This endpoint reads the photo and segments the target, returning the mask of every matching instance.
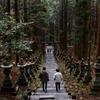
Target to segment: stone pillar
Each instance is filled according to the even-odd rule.
[[[79,62],[75,62],[75,70],[74,77],[77,77],[78,76],[80,72],[79,67]]]
[[[29,69],[30,63],[28,62],[26,62],[25,67],[25,75],[27,78],[29,82],[30,80],[30,76]]]
[[[28,49],[28,57],[30,60],[33,50],[32,49]]]
[[[19,86],[23,86],[23,87],[28,85],[27,78],[26,80],[25,73],[25,65],[24,64],[22,65],[18,65],[18,66],[20,69],[20,75],[18,80],[17,83]]]
[[[80,68],[80,75],[79,73],[78,81],[82,80],[84,76],[86,71],[86,67],[84,61],[84,59],[82,57]]]
[[[29,70],[32,77],[34,78],[34,74],[33,71],[34,73],[33,66],[34,68],[34,63],[31,63],[30,66],[30,70]]]
[[[33,67],[34,63],[32,62],[30,62],[29,69],[30,79],[31,83],[34,78],[35,77],[33,71],[34,73]]]
[[[56,44],[54,42],[54,51],[53,52],[55,57],[57,51],[56,50]]]
[[[42,54],[45,55],[45,45],[46,44],[42,43]]]
[[[33,70],[36,74],[37,72],[37,68],[36,61],[33,65]]]
[[[89,59],[87,59],[87,64],[85,65],[86,67],[86,72],[83,79],[83,83],[86,85],[88,85],[92,78],[90,72],[91,74],[91,67]]]

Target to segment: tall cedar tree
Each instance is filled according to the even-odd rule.
[[[61,5],[60,18],[60,46],[61,50],[67,50],[67,10],[68,4],[68,0],[63,0],[61,1]],[[62,46],[62,44],[63,44],[63,45]]]
[[[82,58],[87,59],[87,56],[89,56],[88,53],[88,42],[90,39],[90,34],[89,36],[90,31],[89,33],[90,29],[90,12],[89,14],[90,10],[90,5],[89,7],[90,3],[89,5],[90,2],[86,0],[80,0],[82,1],[76,0],[76,32],[75,39],[76,37],[76,42],[75,46],[76,54],[80,60]]]
[[[97,40],[97,57],[99,57],[100,55],[100,0],[98,2],[98,27]]]

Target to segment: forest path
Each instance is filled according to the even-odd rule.
[[[56,92],[55,83],[53,79],[53,76],[56,71],[57,68],[59,67],[56,61],[52,52],[46,52],[46,59],[44,65],[43,63],[43,67],[46,67],[47,72],[49,75],[49,81],[47,87],[47,92],[43,92],[42,89],[42,87],[38,88],[37,93],[36,91],[35,96],[34,94],[32,98],[34,99],[32,100],[73,100],[71,99],[70,99],[68,95],[65,90],[64,85],[65,84],[61,83],[61,88],[59,92]]]

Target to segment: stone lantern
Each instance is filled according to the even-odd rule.
[[[92,80],[92,84],[91,93],[89,94],[100,94],[100,57],[98,57],[97,61],[94,66],[93,68],[95,73],[95,75]]]
[[[13,65],[11,64],[9,64],[7,63],[0,66],[3,68],[3,72],[5,76],[4,80],[1,87],[1,93],[12,93],[10,94],[17,92],[14,90],[16,90],[12,83],[10,73]]]

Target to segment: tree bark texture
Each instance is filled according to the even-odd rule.
[[[7,0],[6,5],[7,5],[6,8],[7,6],[6,11],[9,16],[10,14],[10,0]]]
[[[83,0],[80,2],[78,2],[78,0],[76,2],[76,27],[77,25],[76,31],[76,35],[75,33],[76,41],[75,46],[76,50],[75,48],[76,52],[76,54],[80,60],[82,58],[87,59],[87,56],[89,56],[88,53],[88,41],[90,41],[90,2],[91,0],[90,1],[84,0]]]
[[[61,50],[67,50],[67,10],[68,4],[68,0],[62,0],[61,5],[61,10],[60,14],[61,12],[60,21],[60,32],[61,30],[60,35],[60,46]],[[63,45],[62,46],[62,44],[63,44]]]
[[[97,40],[97,57],[99,57],[100,55],[100,0],[98,2],[98,27]]]

